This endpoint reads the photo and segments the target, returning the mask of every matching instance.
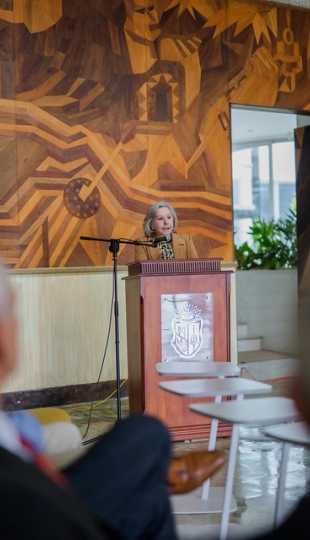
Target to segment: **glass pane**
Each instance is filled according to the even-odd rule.
[[[255,207],[256,207],[256,212],[252,219],[269,219],[270,209],[269,199],[270,187],[269,185],[270,181],[270,171],[269,154],[270,150],[268,145],[263,145],[253,149],[253,153],[255,151],[257,162],[257,173],[256,185],[257,195]]]
[[[273,219],[285,218],[296,195],[295,176],[295,149],[292,141],[249,146],[240,150],[236,150],[232,152],[234,216],[235,242],[239,245],[250,238],[247,233],[253,219],[263,219],[267,221]],[[272,160],[270,165],[270,157]]]
[[[263,146],[259,146],[258,148],[259,164],[259,174],[260,182],[264,183],[269,183],[270,177],[269,155],[269,147],[265,145]]]
[[[273,214],[276,219],[285,218],[293,201],[295,200],[296,193],[295,174],[296,170],[295,159],[295,152],[294,142],[281,142],[272,144],[273,166],[274,194],[274,209]]]
[[[232,157],[233,178],[234,190],[234,208],[240,210],[253,209],[252,198],[252,162],[251,148],[246,149],[233,152]]]
[[[295,158],[294,141],[288,142],[281,142],[272,144],[273,161],[273,178],[275,182],[285,182],[292,183],[295,179]]]
[[[239,244],[249,240],[248,231],[253,219],[264,218],[269,219],[269,178],[270,174],[269,157],[269,147],[265,145],[261,146],[255,146],[239,150],[233,151],[232,155],[233,175],[234,224],[235,234],[235,242]]]

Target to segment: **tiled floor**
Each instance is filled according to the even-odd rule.
[[[237,510],[230,514],[231,532],[229,536],[236,538],[249,537],[273,526],[282,444],[266,436],[261,428],[242,427],[236,469],[234,485],[234,493],[237,503]],[[92,410],[90,419],[90,410],[89,405],[69,407],[64,407],[70,414],[74,423],[78,424],[85,441],[90,440],[108,429],[114,424],[117,418],[117,403],[114,399],[103,403],[96,403]],[[298,500],[308,489],[310,478],[310,450],[297,446],[292,446],[290,451],[285,498],[287,511],[291,511]],[[221,514],[174,515],[181,540],[210,540],[218,535],[212,532],[219,526]],[[174,443],[175,451],[207,448],[207,440]],[[273,395],[289,395],[290,379],[284,378],[273,382],[274,386]],[[225,480],[226,466],[212,478],[212,486],[224,486]],[[218,439],[217,446],[228,452],[230,439],[227,437]],[[128,413],[128,399],[123,398],[121,404],[121,417],[125,418]]]

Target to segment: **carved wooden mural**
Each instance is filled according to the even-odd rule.
[[[0,0],[0,199],[0,254],[10,268],[24,268],[110,265],[112,260],[108,242],[87,242],[80,239],[81,235],[109,239],[135,239],[142,234],[142,220],[149,206],[157,200],[167,200],[175,207],[179,220],[179,231],[191,234],[201,257],[221,257],[228,261],[234,260],[230,151],[230,103],[306,111],[310,109],[310,13],[241,1],[203,0]],[[124,265],[133,259],[133,246],[121,243],[117,260]]]

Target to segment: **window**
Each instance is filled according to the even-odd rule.
[[[296,191],[295,184],[295,150],[293,138],[296,125],[296,116],[283,113],[269,113],[256,111],[236,110],[232,109],[232,169],[235,242],[237,246],[249,239],[248,232],[253,220],[258,219],[267,220],[285,218],[295,198]],[[240,113],[251,115],[246,122],[247,130],[243,132],[240,122],[245,124],[243,117]],[[288,123],[288,131],[283,131],[283,125],[278,120],[284,116],[284,121]],[[261,120],[257,121],[257,115],[262,115]]]

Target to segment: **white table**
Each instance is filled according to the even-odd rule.
[[[282,454],[278,487],[274,526],[276,527],[283,521],[285,513],[284,511],[285,491],[285,485],[288,459],[289,455],[289,451],[292,444],[301,445],[310,447],[310,428],[308,423],[304,421],[289,423],[272,426],[264,430],[265,434],[283,442]]]
[[[282,397],[259,397],[257,398],[248,398],[244,400],[235,400],[227,402],[215,403],[202,403],[190,405],[190,409],[198,413],[217,420],[221,420],[232,424],[232,433],[231,437],[223,504],[219,536],[220,540],[224,540],[227,538],[231,500],[233,495],[233,484],[238,447],[239,439],[239,429],[241,424],[254,425],[268,425],[295,421],[300,419],[300,414],[296,407],[294,400]]]
[[[167,391],[181,395],[185,397],[198,397],[215,398],[215,403],[220,403],[223,396],[224,397],[236,396],[236,400],[242,400],[245,395],[254,394],[267,393],[272,390],[272,386],[264,383],[238,377],[231,377],[217,378],[213,378],[180,380],[174,381],[164,381],[159,383],[159,387]],[[182,496],[178,495],[171,498],[173,513],[178,514],[203,513],[215,513],[222,512],[224,495],[224,489],[220,487],[210,487],[210,479],[208,479],[199,490],[193,492]],[[218,419],[212,419],[209,439],[208,450],[214,450],[216,443],[218,424]],[[237,503],[232,495],[230,502],[229,512],[234,512],[237,508]]]
[[[240,377],[241,370],[239,366],[230,362],[224,361],[173,361],[171,362],[160,362],[155,365],[156,370],[158,374],[168,377],[184,377],[188,378],[195,377],[217,378],[221,379],[225,377]],[[218,425],[217,421],[212,422],[209,440],[209,450],[214,450]],[[213,393],[211,397],[215,397],[215,401],[217,402],[221,401],[221,396]],[[186,388],[188,384],[186,381]]]
[[[240,375],[241,371],[240,367],[230,362],[185,361],[174,361],[170,362],[162,362],[156,363],[155,367],[158,374],[163,376],[188,377],[186,378],[195,377],[215,377],[238,376]]]
[[[201,398],[199,397],[236,396],[242,399],[245,395],[266,393],[271,392],[273,386],[262,382],[244,378],[236,377],[224,377],[226,378],[194,379],[184,380],[164,381],[159,383],[159,387],[160,387],[169,392],[181,395],[188,398],[190,397]]]
[[[183,361],[159,362],[155,365],[158,374],[167,377],[182,377],[187,378],[198,377],[217,378],[221,379],[225,377],[240,377],[241,370],[239,366],[233,363],[225,361]],[[191,493],[180,496],[172,497],[172,504],[174,513],[188,514],[189,513],[208,513],[221,512],[222,506],[223,492],[222,488],[210,488],[210,481],[206,481],[204,485]],[[211,426],[208,449],[212,451],[215,447],[218,425],[218,421],[213,420]],[[237,506],[235,500],[232,500],[231,511],[235,511]],[[215,397],[216,402],[221,401],[221,396],[213,393],[211,397]]]

